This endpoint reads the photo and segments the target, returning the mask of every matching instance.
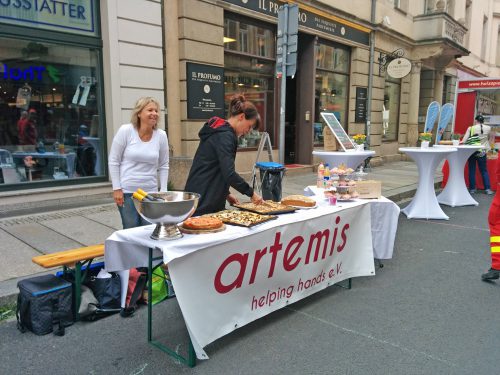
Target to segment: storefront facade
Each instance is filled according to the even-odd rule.
[[[192,79],[187,73],[187,67],[191,62],[203,65],[208,69],[215,67],[223,70],[224,108],[233,94],[242,93],[255,103],[263,120],[261,128],[241,139],[237,159],[237,169],[243,172],[251,170],[255,162],[257,148],[260,138],[259,132],[269,132],[276,161],[278,153],[280,115],[279,111],[281,79],[276,75],[276,52],[277,16],[279,7],[287,2],[281,1],[242,1],[238,0],[210,1],[187,0],[173,4],[165,3],[166,22],[179,18],[178,38],[173,32],[166,33],[167,54],[172,50],[179,50],[178,63],[180,70],[178,85],[167,84],[168,97],[179,91],[180,110],[175,111],[176,102],[168,103],[169,135],[179,134],[180,140],[178,148],[173,150],[174,158],[192,158],[199,143],[197,134],[203,122],[213,115],[225,115],[224,111],[205,111],[205,118],[192,118],[188,116],[190,87]],[[335,113],[341,124],[353,134],[365,130],[365,117],[355,119],[355,97],[357,87],[367,90],[367,81],[370,28],[365,24],[351,21],[337,15],[327,6],[314,7],[299,3],[298,66],[296,75],[287,79],[285,126],[285,164],[313,164],[312,150],[323,147],[323,123],[319,112],[325,111]],[[167,81],[176,74],[177,67],[171,63],[167,69]],[[206,22],[206,14],[211,14],[210,23]],[[182,180],[173,184],[183,186]]]
[[[39,205],[57,195],[63,199],[80,199],[85,195],[108,195],[111,191],[107,168],[107,155],[113,136],[121,124],[130,122],[129,114],[139,96],[152,96],[164,103],[162,1],[103,1],[87,0],[54,2],[29,0],[23,1],[5,0],[0,2],[0,137],[1,174],[0,179],[0,193],[2,197],[2,206],[17,203]]]

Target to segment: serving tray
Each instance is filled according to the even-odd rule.
[[[263,215],[273,215],[289,213],[295,212],[296,208],[272,201],[265,201],[261,204],[257,205],[251,202],[247,202],[245,203],[234,205],[234,207],[251,212]]]
[[[247,211],[233,210],[224,210],[219,212],[206,215],[209,216],[215,217],[227,224],[245,227],[249,228],[262,223],[272,220],[277,219],[277,216],[273,215],[263,215]]]

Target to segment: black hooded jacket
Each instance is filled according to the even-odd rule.
[[[235,170],[235,160],[238,143],[238,139],[233,129],[227,121],[218,117],[213,117],[203,126],[199,133],[200,143],[195,155],[185,188],[185,191],[198,193],[201,195],[195,215],[200,215],[208,213],[213,213],[225,209],[226,198],[229,193],[229,187],[232,187],[242,194],[252,197],[253,189]]]

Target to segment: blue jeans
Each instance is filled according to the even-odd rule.
[[[468,159],[469,181],[469,189],[476,189],[476,183],[475,179],[476,175],[476,160],[479,167],[480,173],[482,177],[485,191],[486,190],[490,189],[490,182],[488,173],[487,168],[487,159],[486,155],[479,157],[473,155]]]
[[[132,193],[124,193],[124,206],[118,206],[119,211],[122,221],[123,229],[126,229],[152,224],[142,218],[139,214],[135,208],[132,198]]]

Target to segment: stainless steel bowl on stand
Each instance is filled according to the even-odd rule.
[[[168,191],[170,192],[148,193],[152,196],[162,198],[164,201],[142,201],[132,198],[136,209],[141,216],[146,220],[157,225],[150,237],[156,240],[171,240],[179,238],[183,236],[179,230],[177,224],[189,218],[195,211],[197,207],[200,195],[196,193],[175,191]]]

